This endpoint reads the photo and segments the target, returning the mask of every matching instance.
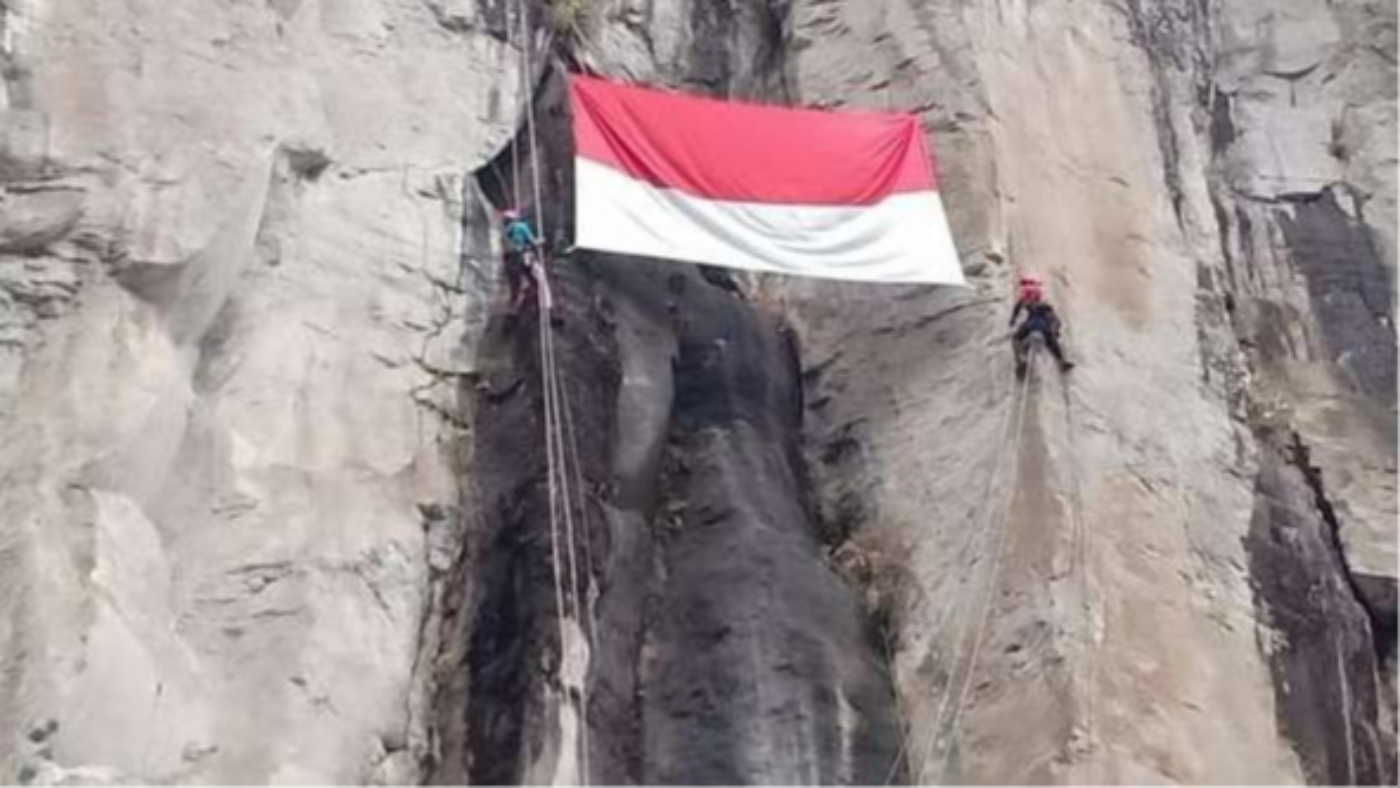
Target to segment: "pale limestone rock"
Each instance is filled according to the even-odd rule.
[[[1245,544],[1255,506],[1253,442],[1239,406],[1252,382],[1223,309],[1197,270],[1220,266],[1221,232],[1212,204],[1212,152],[1193,80],[1215,51],[1218,84],[1234,92],[1235,144],[1219,166],[1239,191],[1270,199],[1352,177],[1384,207],[1394,197],[1394,132],[1352,146],[1375,157],[1361,167],[1338,160],[1327,144],[1338,128],[1346,140],[1352,114],[1394,127],[1394,66],[1354,50],[1373,31],[1355,20],[1370,11],[1316,3],[1223,2],[1208,20],[1173,8],[1022,2],[946,5],[797,3],[789,59],[797,99],[808,105],[917,109],[932,132],[954,232],[976,284],[968,293],[895,291],[783,280],[766,287],[798,322],[818,404],[812,429],[818,447],[853,441],[861,448],[832,469],[815,462],[825,507],[839,516],[854,516],[908,551],[914,587],[898,610],[896,676],[908,720],[913,774],[922,781],[1299,782],[1305,768],[1278,726],[1268,652],[1257,648],[1265,613],[1253,594]],[[1375,440],[1363,401],[1334,401],[1332,382],[1317,394],[1318,417],[1298,414],[1347,523],[1354,568],[1374,572],[1394,565],[1394,447]],[[1069,353],[1082,363],[1065,382],[1044,362],[1033,380],[1019,456],[999,457],[1017,413],[1005,329],[1013,271],[1047,274],[1051,298],[1068,321]],[[1300,332],[1317,309],[1294,269],[1251,272],[1276,279],[1296,318],[1277,327]],[[1367,224],[1393,250],[1393,211],[1377,211]],[[1331,358],[1309,380],[1335,380],[1340,369]],[[1279,233],[1255,243],[1260,252],[1285,245]],[[1319,417],[1342,434],[1331,440],[1314,430]],[[999,522],[1011,529],[996,569]],[[972,645],[985,630],[971,679]]]
[[[455,379],[475,368],[472,341],[492,292],[488,249],[468,249],[460,229],[464,214],[480,215],[479,198],[462,180],[508,137],[518,84],[500,78],[509,55],[499,40],[451,22],[465,5],[314,0],[232,4],[211,1],[188,4],[5,3],[4,58],[9,64],[0,130],[0,470],[5,519],[0,530],[0,763],[8,780],[28,768],[33,779],[54,784],[132,780],[287,782],[414,781],[426,746],[420,646],[432,595],[427,550],[448,551],[419,510],[456,504],[448,449],[458,430],[437,414],[455,410]],[[16,744],[35,719],[59,721],[41,757]]]
[[[875,603],[896,605],[894,666],[913,777],[927,781],[1301,782],[1306,768],[1279,725],[1269,658],[1288,647],[1253,597],[1247,550],[1259,462],[1251,408],[1300,432],[1322,472],[1354,570],[1394,577],[1394,444],[1375,439],[1375,420],[1395,417],[1367,384],[1370,367],[1326,344],[1328,291],[1315,289],[1286,233],[1310,218],[1298,199],[1336,201],[1324,225],[1375,240],[1377,262],[1395,275],[1394,5],[1313,0],[1228,0],[1203,17],[1179,3],[994,2],[608,0],[575,45],[581,60],[612,76],[771,101],[919,111],[935,139],[946,202],[974,287],[957,291],[763,280],[759,294],[798,325],[810,384],[813,447],[855,445],[813,463],[823,507],[866,528],[836,561],[871,560],[900,586],[866,589]],[[456,385],[476,373],[476,344],[494,288],[483,198],[465,178],[513,135],[521,88],[503,3],[468,0],[304,0],[95,3],[7,0],[0,28],[0,528],[0,776],[48,784],[184,781],[404,783],[420,779],[428,750],[426,660],[436,654],[435,579],[454,567],[458,484],[446,453],[464,421]],[[1029,409],[1017,411],[1004,330],[1011,274],[1027,268],[1048,274],[1080,365],[1067,388],[1047,364],[1038,365]],[[620,468],[645,476],[674,393],[669,380],[629,371],[621,442],[653,453],[622,456]],[[671,349],[628,335],[632,362],[665,370]],[[542,775],[573,779],[556,737],[531,765]],[[1009,427],[1022,424],[1018,457],[1001,454]],[[994,590],[988,586],[1004,520],[1009,528]],[[985,625],[975,673],[966,649]],[[957,751],[941,736],[956,718]]]
[[[1376,2],[1341,6],[1310,0],[1306,2],[1240,2],[1223,4],[1218,12],[1219,84],[1230,95],[1225,110],[1236,133],[1223,142],[1223,178],[1237,195],[1229,230],[1239,237],[1235,265],[1258,272],[1240,283],[1254,298],[1243,307],[1262,352],[1262,381],[1286,409],[1307,441],[1333,495],[1349,560],[1355,572],[1396,578],[1395,423],[1393,288],[1396,254],[1396,110],[1394,77],[1395,9]],[[1310,207],[1296,203],[1320,199],[1336,202],[1335,226],[1347,216],[1356,231],[1336,226],[1331,237],[1316,239],[1323,249],[1302,250],[1286,231]],[[1389,355],[1388,387],[1335,348],[1338,331],[1353,337],[1370,333],[1376,356]],[[1268,349],[1268,337],[1281,329],[1264,314],[1279,305],[1297,317],[1284,353]],[[1377,279],[1369,296],[1351,295],[1360,270],[1340,270],[1338,262],[1362,256]],[[1346,314],[1329,313],[1328,302],[1336,302]],[[1344,279],[1336,288],[1321,283],[1324,278]],[[1303,228],[1305,236],[1316,236],[1320,229]]]

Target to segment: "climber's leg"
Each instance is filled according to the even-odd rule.
[[[520,252],[508,252],[505,257],[505,267],[509,296],[508,310],[511,315],[518,313],[525,297],[529,284],[526,268]]]
[[[1074,364],[1066,359],[1058,338],[1058,332],[1053,331],[1041,330],[1042,335],[1045,339],[1046,346],[1058,362],[1062,371],[1068,371],[1073,368]]]
[[[1023,376],[1026,371],[1029,339],[1033,329],[1028,321],[1018,327],[1013,337],[1013,348],[1016,364],[1016,373],[1018,377]]]

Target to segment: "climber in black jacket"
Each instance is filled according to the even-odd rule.
[[[1013,326],[1024,311],[1026,318],[1016,329],[1013,340],[1018,374],[1024,374],[1026,366],[1026,353],[1031,335],[1037,332],[1041,335],[1048,349],[1057,360],[1062,371],[1067,372],[1075,365],[1065,358],[1059,342],[1060,321],[1053,307],[1043,299],[1042,283],[1034,275],[1024,275],[1020,281],[1020,289],[1009,325]]]

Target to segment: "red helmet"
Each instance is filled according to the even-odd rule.
[[[1038,303],[1043,298],[1043,286],[1041,280],[1036,276],[1032,274],[1023,274],[1019,280],[1019,299],[1026,303]]]

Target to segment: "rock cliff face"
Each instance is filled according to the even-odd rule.
[[[5,779],[57,779],[68,768],[151,780],[344,781],[399,775],[423,729],[421,680],[435,547],[449,543],[455,530],[455,376],[470,369],[468,341],[490,294],[485,261],[463,255],[463,178],[508,137],[519,86],[508,81],[510,57],[496,37],[454,33],[420,3],[337,2],[89,4],[5,1],[0,268],[0,410],[0,509],[0,711]]]
[[[561,782],[1395,782],[1396,6],[1382,0],[1167,0],[1163,2],[836,0],[290,0],[104,4],[2,0],[0,29],[0,776],[13,781]],[[930,133],[971,288],[895,288],[749,277],[610,256],[567,253],[570,154],[561,78],[566,65],[649,84],[772,103],[918,111]],[[535,161],[556,262],[559,351],[583,493],[580,652],[561,655],[550,547],[537,325],[502,318],[491,209],[529,196]],[[1011,277],[1028,269],[1047,275],[1079,367],[1067,377],[1040,362],[1018,383],[1004,336]]]

